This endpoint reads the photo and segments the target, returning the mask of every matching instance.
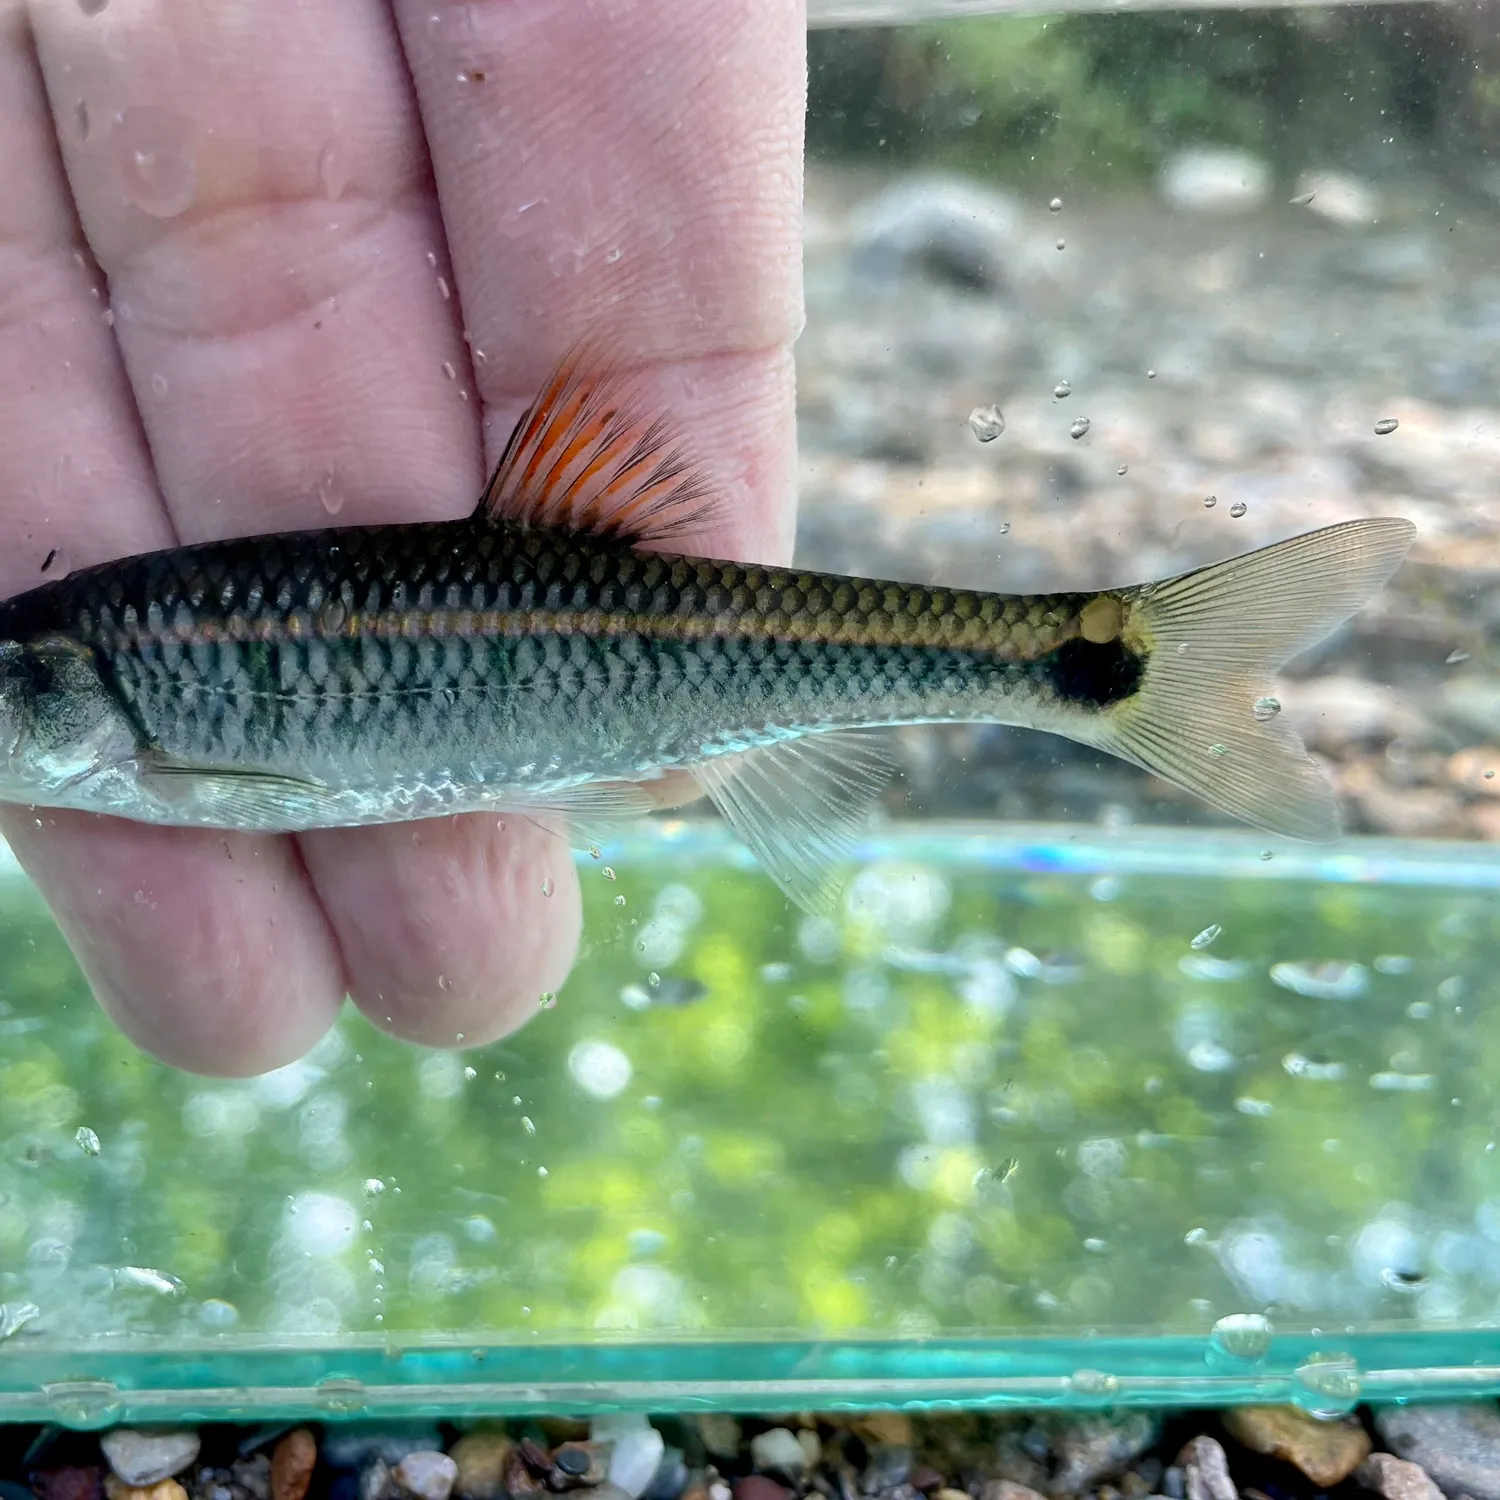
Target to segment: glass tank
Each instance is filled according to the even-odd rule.
[[[1254,831],[1129,763],[1049,733],[995,724],[916,724],[889,732],[899,772],[850,849],[837,902],[803,911],[704,803],[666,810],[574,851],[541,830],[439,867],[421,823],[355,842],[101,831],[94,816],[11,806],[0,902],[0,1419],[84,1427],[186,1420],[929,1406],[1167,1407],[1290,1402],[1327,1417],[1370,1403],[1500,1392],[1500,698],[1495,581],[1500,560],[1500,32],[1494,11],[1437,4],[1036,10],[903,0],[703,7],[701,45],[660,24],[545,19],[546,7],[399,6],[388,34],[269,33],[231,7],[214,22],[102,0],[0,8],[0,105],[38,163],[15,243],[48,245],[0,326],[0,443],[8,594],[79,566],[178,541],[461,514],[573,318],[621,329],[735,505],[723,546],[746,561],[1023,595],[1147,583],[1359,516],[1415,522],[1409,559],[1355,618],[1285,665],[1255,710],[1300,734],[1336,789],[1344,835],[1321,845]],[[283,920],[278,882],[333,881],[345,899]],[[495,938],[442,965],[448,905]],[[582,934],[571,965],[567,920],[576,873]]]

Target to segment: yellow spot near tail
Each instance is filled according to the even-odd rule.
[[[1081,632],[1085,640],[1095,644],[1104,644],[1119,637],[1123,620],[1123,609],[1120,599],[1111,595],[1098,595],[1082,608],[1079,619]]]

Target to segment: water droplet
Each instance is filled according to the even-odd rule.
[[[614,905],[618,907],[624,907],[627,903],[627,898],[622,894],[617,894],[614,899]]]
[[[1374,432],[1378,435],[1387,435],[1397,430],[1399,423],[1396,418],[1387,418],[1377,421],[1374,427]]]
[[[367,1196],[377,1196],[385,1192],[385,1185],[382,1179],[373,1177],[363,1180],[363,1190]]]
[[[1210,1347],[1219,1364],[1232,1366],[1260,1362],[1269,1353],[1273,1336],[1273,1327],[1268,1318],[1258,1313],[1240,1313],[1223,1316],[1213,1326],[1210,1336]]]
[[[1070,437],[1076,440],[1085,436],[1091,428],[1091,420],[1086,417],[1080,417],[1071,424],[1069,430]]]
[[[556,992],[547,991],[542,993],[539,997],[539,1008],[546,1010],[550,1010],[555,1008],[557,1000]]]
[[[86,1126],[80,1126],[75,1135],[75,1141],[86,1156],[98,1156],[102,1149],[100,1139],[94,1130]]]
[[[1210,494],[1206,496],[1203,501],[1204,508],[1213,509],[1217,503],[1217,495]]]
[[[1358,1365],[1353,1357],[1342,1353],[1316,1352],[1311,1354],[1296,1367],[1292,1379],[1292,1397],[1296,1405],[1310,1415],[1323,1420],[1332,1420],[1350,1413],[1359,1402],[1361,1383]]]
[[[1010,534],[1011,529],[1011,523],[1007,521],[999,522],[998,528],[998,532],[1001,536]]]
[[[90,138],[91,126],[90,112],[86,101],[80,99],[75,106],[75,117],[80,141],[86,141]]]
[[[87,17],[93,17],[99,15],[107,8],[108,0],[77,0],[79,8],[83,15]]]
[[[1128,472],[1128,466],[1124,465],[1120,465],[1116,470],[1117,476],[1124,477]]]
[[[554,889],[554,885],[550,876],[542,878],[541,885],[541,890],[544,897],[550,897],[553,893]]]
[[[1312,203],[1316,195],[1316,191],[1314,190],[1295,195],[1289,202],[1290,206],[1305,207]]]
[[[1217,742],[1209,745],[1208,750],[1209,754],[1217,757],[1222,756],[1227,754],[1229,749],[1228,745],[1221,742]]]
[[[1054,396],[1059,399],[1063,399],[1067,397],[1071,394],[1072,388],[1070,382],[1066,380],[1061,380],[1054,387]]]
[[[598,845],[591,844],[588,848],[588,853],[591,859],[597,860],[602,857],[602,851]]]
[[[1273,720],[1281,710],[1281,703],[1273,696],[1263,696],[1254,701],[1252,708],[1252,717],[1258,722],[1264,723]]]
[[[528,1116],[523,1115],[520,1120],[523,1131],[530,1136],[535,1136],[537,1132],[536,1126],[533,1120]]]
[[[111,1381],[81,1379],[60,1381],[42,1385],[42,1393],[55,1418],[61,1425],[77,1429],[91,1430],[111,1425],[125,1408],[119,1390]]]
[[[1242,501],[1235,501],[1229,508],[1229,515],[1234,519],[1242,518],[1247,512],[1247,504]]]
[[[1063,252],[1066,248],[1066,240],[1059,238],[1056,242],[1056,249]]]
[[[1063,207],[1063,200],[1059,197],[1055,197],[1050,200],[1048,207],[1052,213],[1058,213],[1062,211]]]
[[[1269,971],[1271,980],[1279,987],[1306,998],[1326,1000],[1350,1000],[1362,998],[1368,991],[1368,973],[1361,963],[1333,959],[1329,961],[1285,961],[1274,964]]]
[[[348,614],[347,608],[342,599],[336,596],[326,601],[319,614],[319,622],[322,630],[329,634],[337,634],[346,623]]]
[[[1214,923],[1199,932],[1191,939],[1190,947],[1195,950],[1202,950],[1211,945],[1222,933],[1222,924]]]
[[[1460,663],[1470,659],[1470,653],[1456,648],[1449,653],[1445,659],[1445,664],[1451,665]]]
[[[326,468],[319,475],[316,481],[316,490],[320,504],[328,515],[335,516],[341,511],[345,502],[345,496],[341,487],[337,485],[335,471],[331,468]]]
[[[1148,369],[1146,372],[1148,380],[1157,378],[1157,371],[1154,369]]]
[[[451,289],[446,279],[441,275],[437,277],[437,285],[441,299],[445,302],[449,301],[451,297]]]
[[[442,365],[442,370],[448,380],[452,381],[456,380],[456,368],[451,361],[444,361]]]
[[[613,868],[609,866],[605,866],[601,872],[604,878],[609,881],[615,881],[617,877]]]
[[[335,142],[329,141],[324,144],[318,154],[316,171],[323,196],[330,201],[335,201],[342,196],[348,184],[348,174],[343,154]]]
[[[659,973],[652,971],[647,974],[647,982],[653,988],[659,988],[662,982]]]
[[[194,125],[186,117],[155,105],[131,106],[122,111],[112,127],[110,141],[127,199],[144,212],[156,218],[173,218],[184,212],[195,199],[198,182]]]
[[[976,438],[982,443],[992,442],[1005,431],[1005,419],[998,406],[992,404],[974,408],[969,415],[968,423]]]
[[[101,314],[101,317],[106,327],[113,328],[116,318],[115,311],[111,308],[104,308]]]
[[[152,374],[150,383],[153,393],[160,397],[167,396],[169,389],[169,384],[167,379],[162,373],[158,372]]]
[[[367,1403],[365,1386],[360,1380],[350,1377],[328,1377],[318,1382],[314,1388],[315,1403],[322,1409],[331,1413],[346,1415],[356,1413],[364,1409]]]
[[[1270,862],[1273,858],[1273,852],[1270,850],[1262,850],[1259,855],[1259,859],[1263,862]]]

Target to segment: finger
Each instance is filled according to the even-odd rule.
[[[5,833],[25,867],[49,895],[50,906],[98,999],[123,1031],[146,1050],[179,1067],[202,1073],[239,1077],[260,1073],[298,1058],[321,1037],[336,1018],[343,990],[337,955],[316,903],[285,898],[306,883],[290,841],[134,826],[121,820],[62,812],[32,817],[10,809]]]
[[[330,933],[322,922],[293,915],[292,904],[310,895],[289,843],[228,867],[217,841],[80,817],[36,818],[21,808],[4,808],[0,825],[64,926],[101,994],[131,1032],[159,1054],[204,1071],[242,1071],[289,1060],[325,1027],[342,992]],[[170,544],[174,534],[158,494],[103,302],[99,275],[76,219],[23,6],[0,3],[0,138],[6,142],[6,192],[0,196],[0,582],[7,595],[48,575],[58,576],[72,567]],[[63,130],[80,138],[90,120],[62,75],[55,83]],[[235,922],[248,938],[265,939],[253,954],[237,951]],[[264,935],[248,923],[256,913],[277,929]],[[177,934],[195,934],[187,957],[177,951]],[[213,912],[236,914],[229,926],[214,928]],[[285,1008],[306,1000],[305,1014],[289,1021]],[[264,986],[258,999],[246,976],[259,974]],[[136,894],[145,890],[152,904],[143,912]],[[242,855],[259,846],[241,840]]]
[[[790,554],[795,424],[790,345],[800,325],[800,201],[803,17],[789,0],[672,0],[627,11],[604,4],[557,5],[549,0],[414,5],[399,1],[397,11],[429,138],[465,325],[472,335],[492,457],[549,366],[578,334],[604,323],[627,357],[651,363],[647,390],[682,423],[729,504],[717,551],[773,560]],[[383,832],[305,835],[303,847],[354,973],[383,976],[378,993],[355,981],[354,998],[382,1025],[434,1010],[471,1017],[461,1029],[491,1035],[532,1015],[538,992],[556,987],[552,969],[537,968],[505,998],[486,975],[495,933],[548,932],[563,893],[540,894],[547,846],[509,822],[505,834],[486,824],[435,827],[418,849]],[[500,905],[456,903],[444,877],[455,868],[505,872],[494,889]],[[403,913],[398,944],[352,923],[351,912]],[[471,1018],[489,1004],[492,1024],[482,1028]],[[576,901],[567,868],[567,911]]]

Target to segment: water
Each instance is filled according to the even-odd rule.
[[[1500,307],[1491,38],[1425,12],[1357,10],[971,17],[984,6],[814,0],[805,236],[807,330],[797,345],[799,560],[809,566],[1017,591],[1146,581],[1354,514],[1411,514],[1422,531],[1414,561],[1377,604],[1246,706],[1271,734],[1293,729],[1333,768],[1351,836],[1323,850],[1245,833],[1133,768],[1051,738],[988,725],[913,729],[895,736],[902,773],[826,918],[790,910],[742,847],[694,813],[580,854],[582,945],[570,971],[562,948],[577,895],[568,862],[403,833],[396,885],[359,857],[340,919],[383,963],[320,1041],[317,992],[277,981],[264,1025],[308,1025],[302,1056],[254,1080],[210,1080],[151,1063],[102,1015],[34,891],[7,870],[0,924],[0,1411],[87,1426],[117,1420],[148,1389],[156,1421],[183,1410],[321,1412],[594,1404],[730,1399],[754,1381],[753,1406],[879,1397],[1081,1404],[1261,1398],[1336,1416],[1367,1397],[1500,1388],[1482,1331],[1500,1271],[1499,1022],[1491,978],[1500,959],[1500,697],[1493,672],[1500,407],[1492,376]],[[140,362],[153,452],[187,450],[214,475],[212,527],[250,531],[261,494],[305,524],[462,500],[433,454],[478,452],[478,402],[527,385],[507,362],[532,325],[485,315],[472,268],[424,233],[361,260],[395,279],[368,302],[284,236],[255,295],[312,359],[360,327],[357,443],[249,417],[254,391],[226,394],[239,426],[215,449],[200,381],[159,338]],[[461,97],[475,196],[510,267],[552,229],[535,285],[595,278],[608,304],[684,236],[694,266],[718,264],[685,224],[651,239],[637,202],[595,239],[536,149],[501,151],[486,73],[465,55],[432,71]],[[113,113],[97,100],[90,125],[132,235],[191,233],[222,190],[221,129],[164,104]],[[330,120],[308,126],[285,199],[312,213],[319,256],[377,195],[378,151]],[[304,876],[305,862],[229,842],[195,876],[235,867],[230,921],[261,937],[253,898]],[[367,415],[406,274],[416,323],[397,338],[424,406]],[[493,942],[474,963],[417,960],[459,906]],[[91,930],[152,920],[159,872],[129,864],[130,903]],[[334,354],[258,373],[255,391],[336,381]],[[116,280],[122,344],[161,320],[141,291]],[[661,300],[707,326],[734,277]],[[738,406],[694,385],[710,439],[741,432]],[[446,1043],[486,1039],[460,1053],[392,1039],[379,1025]]]

